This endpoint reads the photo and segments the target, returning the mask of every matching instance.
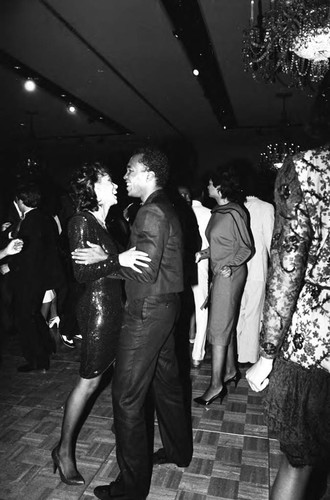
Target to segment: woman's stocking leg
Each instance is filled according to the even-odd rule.
[[[211,399],[214,396],[220,392],[223,386],[223,374],[226,363],[228,347],[224,346],[212,345],[212,357],[211,378],[210,385],[203,395],[202,397],[207,400]]]
[[[236,362],[235,358],[236,356],[235,341],[236,343],[235,335],[233,334],[229,345],[228,347],[226,364],[225,369],[225,380],[229,379],[235,375],[237,370],[236,366]]]
[[[80,378],[66,401],[62,426],[61,436],[59,446],[59,454],[64,475],[68,477],[74,476],[76,471],[75,448],[78,426],[81,419],[88,400],[98,387],[101,379],[101,375],[92,379],[86,379]]]
[[[285,456],[283,456],[281,464],[271,491],[270,500],[304,500],[308,481],[313,470],[312,466],[294,467],[290,464]]]
[[[48,318],[51,305],[51,302],[43,302],[41,308],[41,313],[46,322],[48,321]]]

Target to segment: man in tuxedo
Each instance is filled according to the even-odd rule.
[[[17,205],[23,217],[17,236],[24,241],[24,246],[22,252],[12,257],[9,265],[11,285],[13,290],[14,316],[15,327],[18,333],[22,352],[28,363],[18,367],[18,371],[25,372],[36,370],[47,370],[49,366],[49,357],[52,350],[51,340],[48,327],[40,311],[45,289],[44,283],[46,267],[48,232],[44,214],[38,208],[42,196],[37,185],[31,183],[17,187],[16,193]]]
[[[180,307],[179,294],[183,289],[182,232],[179,220],[173,207],[163,190],[169,173],[168,158],[158,149],[147,147],[139,150],[129,159],[125,179],[129,196],[141,199],[142,205],[138,211],[132,226],[129,245],[147,253],[151,259],[148,267],[141,267],[141,273],[131,272],[124,267],[115,275],[126,280],[127,303],[117,353],[113,383],[113,404],[117,459],[121,474],[109,485],[96,487],[94,493],[99,499],[144,500],[149,492],[153,464],[171,462],[181,467],[189,466],[192,455],[192,438],[191,423],[185,411],[183,392],[175,352],[174,330]],[[164,448],[153,454],[153,418],[151,429],[147,415],[149,396],[153,398],[161,436]],[[80,249],[74,253],[74,259],[87,264],[108,258],[101,250],[93,249]],[[96,261],[86,259],[86,255],[102,254],[102,257],[95,255]]]

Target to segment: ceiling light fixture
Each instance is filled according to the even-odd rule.
[[[77,110],[77,109],[73,104],[69,104],[67,107],[68,112],[72,114],[75,114]]]
[[[299,152],[301,149],[299,145],[294,143],[280,142],[278,143],[268,144],[265,151],[260,154],[259,165],[262,169],[277,170],[281,167],[286,157],[290,155],[291,156]]]
[[[261,80],[271,83],[278,81],[288,87],[313,88],[313,84],[320,82],[329,68],[330,46],[330,16],[329,2],[325,0],[270,0],[270,9],[264,14],[262,7],[262,0],[258,0],[258,13],[255,24],[254,0],[251,0],[250,9],[250,28],[244,31],[243,40],[243,57],[246,71],[250,71],[256,80]]]
[[[28,78],[24,83],[24,87],[26,91],[30,92],[34,92],[36,89],[36,83],[30,78]]]
[[[259,168],[273,171],[280,169],[287,155],[291,156],[299,152],[302,148],[297,143],[290,141],[289,143],[288,128],[291,124],[286,107],[286,101],[292,97],[292,93],[288,92],[276,93],[276,97],[282,101],[282,108],[281,115],[278,127],[278,134],[279,138],[278,142],[271,143],[267,145],[265,151],[260,153],[259,164]]]
[[[192,72],[194,76],[199,76],[199,70],[195,68],[195,70],[194,68]]]

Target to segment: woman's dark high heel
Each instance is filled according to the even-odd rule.
[[[224,381],[225,384],[230,384],[228,383],[234,382],[235,386],[235,390],[237,387],[238,383],[242,376],[240,372],[238,370],[235,375],[232,377]]]
[[[59,455],[58,451],[59,449],[59,445],[57,445],[53,450],[51,454],[53,462],[53,467],[54,473],[55,475],[57,468],[59,471],[60,477],[62,481],[66,484],[71,485],[81,485],[85,484],[84,478],[82,476],[77,470],[76,474],[70,477],[66,477],[63,472],[61,467]]]
[[[224,398],[227,394],[227,387],[224,385],[220,392],[208,400],[207,400],[202,397],[200,397],[194,398],[194,401],[199,404],[203,406],[210,406],[215,400],[219,398],[220,399],[220,403],[221,405]]]
[[[75,343],[73,339],[69,339],[66,335],[60,333],[59,331],[59,335],[62,342],[65,346],[71,348],[76,348]]]

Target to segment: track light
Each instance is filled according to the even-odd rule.
[[[25,81],[24,86],[25,90],[29,92],[31,92],[35,91],[36,87],[36,83],[30,78],[29,78]]]
[[[176,30],[175,30],[172,32],[175,38],[177,39],[181,39],[183,34],[183,30],[184,29],[180,28]]]
[[[70,103],[67,107],[67,111],[72,114],[75,114],[77,110],[77,109],[74,105]]]

